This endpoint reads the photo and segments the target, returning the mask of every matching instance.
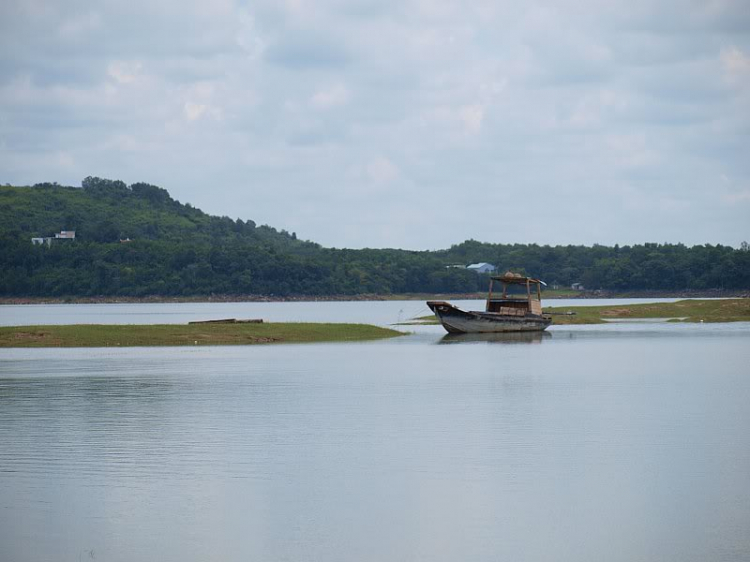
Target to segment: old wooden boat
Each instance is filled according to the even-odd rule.
[[[542,313],[541,290],[542,281],[507,271],[504,275],[491,277],[485,311],[465,311],[445,301],[428,301],[427,305],[433,312],[446,330],[451,334],[544,331],[552,322],[551,316]],[[502,290],[499,296],[493,292],[493,285],[497,282],[502,283]]]

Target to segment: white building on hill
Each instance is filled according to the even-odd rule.
[[[63,230],[53,236],[45,237],[35,237],[31,238],[32,244],[37,245],[42,245],[46,244],[48,246],[52,245],[53,240],[75,240],[75,231]]]
[[[485,262],[477,263],[467,265],[466,269],[474,271],[478,273],[491,273],[496,270],[496,266]]]

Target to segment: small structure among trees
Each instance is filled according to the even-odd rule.
[[[75,230],[62,230],[53,236],[47,237],[31,237],[32,244],[37,245],[45,245],[51,246],[53,240],[75,240]]]
[[[489,263],[483,262],[479,263],[474,263],[467,266],[466,265],[466,269],[474,271],[478,273],[492,273],[496,271],[496,266]]]

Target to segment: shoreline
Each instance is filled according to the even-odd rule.
[[[543,312],[557,314],[552,320],[552,326],[567,325],[580,325],[603,324],[609,322],[636,320],[656,320],[672,322],[713,323],[746,322],[750,321],[750,299],[724,299],[720,300],[706,299],[704,300],[681,300],[669,303],[642,303],[623,305],[544,307]],[[427,315],[397,325],[431,325],[439,323],[434,315]],[[574,315],[565,315],[571,311]]]
[[[201,323],[192,324],[142,324],[138,325],[86,324],[25,326],[0,327],[0,348],[119,347],[159,347],[221,345],[250,345],[358,342],[405,336],[405,332],[367,324],[337,323]]]
[[[407,301],[436,300],[482,300],[486,298],[485,293],[439,294],[415,294],[383,295],[374,294],[311,296],[299,295],[286,297],[271,295],[212,295],[171,297],[159,296],[134,297],[130,296],[55,297],[0,297],[0,305],[79,304],[155,304],[178,303],[222,303],[245,302],[357,302],[402,300]],[[691,299],[700,298],[704,299],[719,298],[750,298],[750,290],[737,290],[710,289],[706,290],[663,290],[617,291],[600,290],[592,291],[550,291],[542,294],[543,300],[576,299],[631,298],[670,298]]]

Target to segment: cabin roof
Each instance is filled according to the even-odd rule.
[[[535,284],[542,283],[540,280],[528,277],[509,271],[508,271],[503,274],[498,276],[492,276],[491,279],[500,281],[509,284],[521,284],[525,285],[527,281]]]

